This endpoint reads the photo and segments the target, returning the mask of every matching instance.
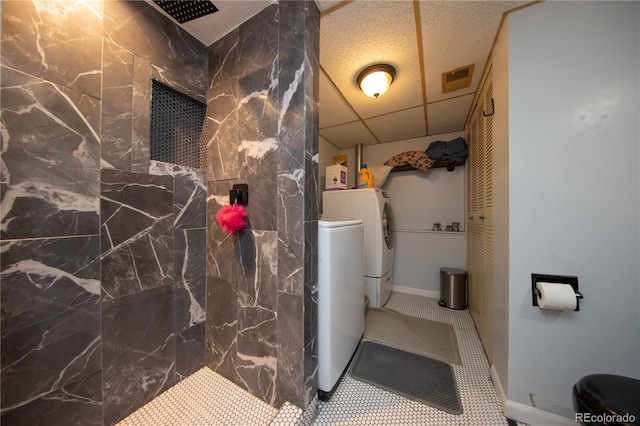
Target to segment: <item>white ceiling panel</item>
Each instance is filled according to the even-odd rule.
[[[328,127],[347,122],[359,120],[359,118],[352,109],[335,86],[329,79],[324,72],[320,72],[319,83],[319,102],[323,112],[319,118],[319,124],[321,128]],[[331,108],[322,108],[322,105],[331,105]]]
[[[356,121],[336,126],[320,129],[320,135],[334,145],[342,149],[352,148],[357,144],[362,143],[366,145],[378,143],[374,137],[361,121]]]
[[[418,107],[404,110],[365,120],[366,124],[373,132],[381,143],[407,139],[424,136],[426,132],[425,126],[424,107],[420,106]]]
[[[427,102],[433,102],[463,94],[475,92],[502,17],[503,12],[523,4],[523,2],[507,1],[424,1],[419,3],[422,26],[422,35],[424,50],[424,62]],[[470,64],[475,64],[474,76],[470,87],[443,94],[442,89],[442,73]]]
[[[450,99],[444,101],[428,104],[427,111],[429,130],[429,135],[434,135],[464,130],[464,124],[473,99],[473,94]]]

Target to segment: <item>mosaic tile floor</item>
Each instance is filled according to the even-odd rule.
[[[226,425],[230,426],[241,425],[269,425],[279,411],[245,391],[222,376],[207,368],[203,368],[165,392],[120,422],[117,426],[185,426]]]
[[[386,307],[403,314],[452,324],[457,335],[463,366],[453,365],[454,372],[463,408],[463,415],[453,415],[385,391],[353,379],[346,373],[329,401],[319,402],[316,418],[312,421],[312,425],[359,425],[363,426],[398,425],[456,425],[491,426],[508,425],[507,419],[503,416],[495,389],[490,378],[489,367],[474,325],[468,310],[458,311],[438,306],[436,299],[394,292]],[[245,392],[228,380],[208,369],[204,368],[172,388],[122,421],[119,426],[184,425],[271,425],[283,426],[310,422],[300,420],[301,410],[287,403],[280,412],[257,398]]]
[[[457,337],[462,359],[462,366],[452,364],[463,408],[462,415],[454,415],[385,391],[352,379],[347,373],[329,401],[325,402],[320,401],[314,425],[417,425],[458,425],[491,426],[508,425],[507,419],[503,416],[497,394],[490,378],[489,364],[486,358],[470,314],[468,310],[461,311],[440,307],[436,299],[394,292],[385,307],[406,315],[452,324]]]

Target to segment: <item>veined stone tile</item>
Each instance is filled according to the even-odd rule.
[[[6,66],[72,89],[97,99],[101,98],[101,78],[102,30],[103,24],[102,7],[103,1],[91,0],[80,2],[59,2],[25,1],[2,2],[2,64]]]
[[[237,178],[239,174],[238,135],[238,77],[223,82],[210,88],[208,95],[206,121],[206,133],[209,139],[206,144],[207,181]]]
[[[237,374],[236,383],[272,406],[275,406],[277,394],[277,351],[276,346],[244,338],[240,333],[238,337],[237,362]]]
[[[174,288],[175,320],[175,331],[178,332],[205,321],[206,315],[205,306],[206,294],[206,231],[203,227],[199,229],[174,230],[174,262],[176,270]]]
[[[206,184],[204,176],[204,172],[199,171],[189,175],[176,176],[174,182],[174,224],[177,229],[206,228]]]
[[[219,40],[215,42],[210,46],[208,51],[209,83],[209,90],[231,79],[237,78],[238,74],[239,36],[239,28],[236,28]]]
[[[149,167],[149,173],[153,175],[164,176],[172,176],[174,179],[174,225],[176,229],[205,228],[207,224],[206,217],[206,199],[207,201],[206,175],[205,171],[181,165],[152,160]]]
[[[277,200],[278,234],[278,280],[279,290],[294,294],[302,295],[304,283],[304,224],[303,220],[304,214],[304,170],[298,169],[290,171],[280,172],[278,176],[278,196]]]
[[[273,63],[274,59],[278,57],[279,25],[279,4],[274,4],[266,8],[239,27],[239,53],[238,74],[240,78],[253,73],[257,70],[270,67]]]
[[[304,347],[304,324],[305,320],[303,299],[301,295],[296,295],[284,292],[278,292],[278,300],[277,349],[278,353],[277,378],[278,393],[276,402],[276,406],[281,406],[284,402],[298,399],[303,392],[304,374],[304,358],[298,356],[301,347]]]
[[[104,5],[104,27],[105,37],[114,43],[137,55],[149,60],[160,73],[154,77],[179,91],[204,102],[207,85],[207,47],[201,43],[177,25],[170,19],[145,2],[137,1],[106,1]]]
[[[104,39],[103,66],[102,105],[101,153],[103,166],[121,170],[131,171],[132,151],[132,120],[134,57],[132,53]]]
[[[67,384],[78,381],[100,370],[100,297],[99,240],[97,236],[71,238],[4,241],[1,246],[1,285],[2,314],[1,367],[2,411],[7,411],[21,407]]]
[[[78,381],[66,384],[61,387],[50,392],[43,396],[15,409],[3,413],[0,420],[5,425],[61,426],[75,425],[102,426],[102,372],[99,370]]]
[[[102,173],[102,198],[101,202],[102,214],[102,299],[107,300],[173,282],[173,180],[171,176],[152,176],[105,169]]]
[[[183,380],[190,376],[205,366],[205,323],[202,322],[176,333],[176,356],[175,367],[176,377],[178,381]]]
[[[95,101],[48,82],[3,67],[1,96],[3,160],[2,211],[0,230],[3,238],[10,239],[96,234],[99,220],[99,129],[94,128],[94,114],[99,104]]]
[[[112,424],[122,419],[175,384],[175,336],[173,332],[173,308],[172,291],[169,285],[155,288],[102,303],[103,363],[103,388],[104,420],[105,424]]]
[[[239,183],[245,183],[249,185],[249,203],[247,207],[247,218],[251,229],[276,231],[277,227],[277,205],[274,201],[277,197],[277,159],[279,151],[278,131],[277,124],[266,119],[262,119],[239,126],[238,138],[241,142],[238,146],[239,160],[241,167],[239,178]]]
[[[291,47],[285,51],[281,52],[278,77],[279,81],[279,101],[281,108],[278,119],[279,128],[280,152],[278,159],[278,171],[297,169],[303,169],[306,151],[300,144],[313,134],[313,129],[308,129],[306,123],[308,107],[306,101],[310,75],[314,75],[309,66],[304,46]]]
[[[206,341],[206,348],[205,361],[207,366],[221,375],[235,382],[237,378],[236,363],[238,332],[238,327],[236,297],[236,282],[222,278],[209,275],[207,279],[207,313],[205,337]]]

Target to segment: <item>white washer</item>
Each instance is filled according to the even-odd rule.
[[[371,188],[367,189],[339,190],[323,191],[323,216],[345,219],[360,219],[364,222],[365,290],[371,307],[382,307],[387,301],[391,293],[392,285],[392,270],[394,258],[393,235],[391,229],[391,199],[389,194],[379,189]]]
[[[323,218],[318,223],[318,385],[320,398],[326,400],[345,370],[359,343],[364,331],[365,321],[364,301],[365,297],[363,272],[364,268],[364,258],[362,249],[364,240],[364,226],[361,220],[332,220]]]

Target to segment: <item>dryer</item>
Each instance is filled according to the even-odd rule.
[[[368,188],[366,189],[338,190],[324,191],[322,196],[323,206],[323,216],[344,219],[358,219],[363,221],[364,227],[364,250],[365,262],[364,267],[365,289],[371,307],[382,307],[387,301],[391,293],[392,285],[392,271],[394,259],[394,252],[392,226],[391,196],[380,189]]]

